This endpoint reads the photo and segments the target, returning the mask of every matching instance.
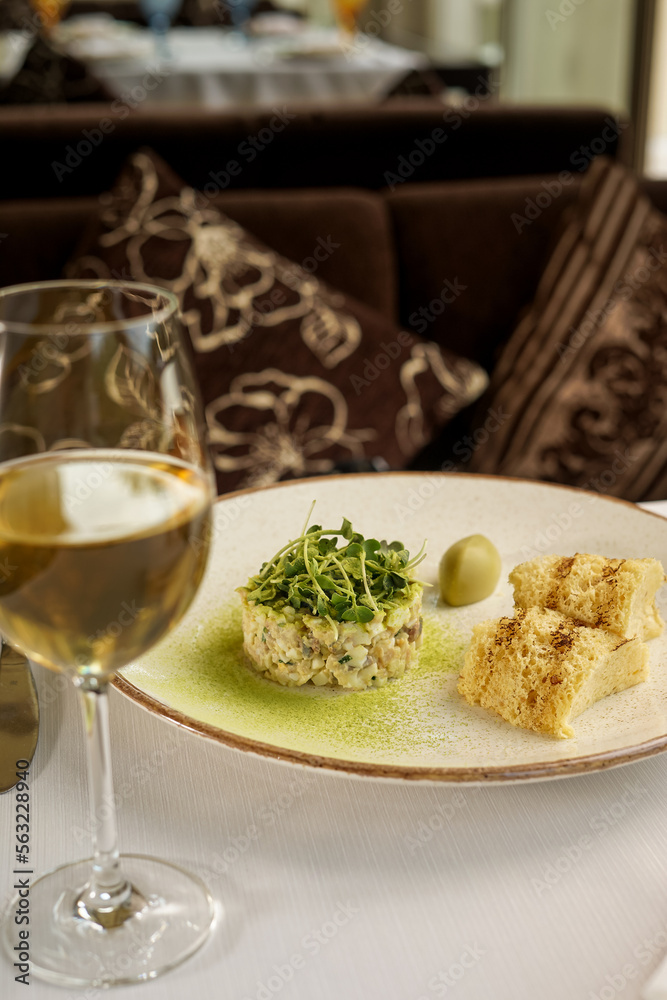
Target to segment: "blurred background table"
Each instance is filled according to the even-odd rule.
[[[136,27],[132,33],[133,55],[126,58],[108,57],[92,38],[69,43],[69,51],[88,64],[98,78],[120,98],[135,88],[144,88],[147,75],[157,83],[144,99],[148,102],[173,103],[194,103],[211,107],[269,104],[280,102],[331,102],[379,100],[410,71],[428,66],[427,56],[366,37],[342,48],[337,30],[308,28],[289,38],[247,38],[237,32],[217,27],[175,27],[167,35],[168,57],[156,51],[150,31]]]

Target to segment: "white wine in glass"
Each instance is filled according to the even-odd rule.
[[[209,493],[205,475],[173,457],[109,450],[99,456],[94,450],[83,449],[68,453],[56,452],[0,464],[0,564],[16,568],[0,582],[0,630],[12,635],[17,645],[39,663],[63,671],[74,669],[82,677],[106,678],[154,644],[181,616],[190,603],[201,578],[204,559],[203,532],[208,521]],[[101,484],[80,502],[76,492],[88,481]]]
[[[115,672],[154,645],[183,616],[199,586],[207,558],[213,483],[203,437],[201,407],[180,331],[175,296],[152,286],[117,282],[63,281],[0,289],[0,566],[0,630],[15,647],[40,664],[69,675],[80,692],[87,739],[94,836],[93,859],[57,868],[31,885],[31,972],[61,985],[98,987],[149,980],[186,959],[206,940],[216,917],[210,894],[199,878],[167,862],[142,856],[118,855],[108,733],[107,687]],[[5,948],[10,956],[17,942],[11,903],[2,929]]]

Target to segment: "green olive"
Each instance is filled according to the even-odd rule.
[[[440,593],[443,601],[453,606],[460,606],[475,603],[491,595],[497,585],[501,571],[501,559],[496,547],[482,534],[475,534],[459,540],[447,550],[440,561],[439,572]]]

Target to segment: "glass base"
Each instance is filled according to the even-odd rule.
[[[121,925],[109,928],[79,915],[79,900],[91,872],[92,859],[64,865],[37,879],[29,888],[30,924],[16,925],[14,917],[19,896],[10,901],[2,927],[2,943],[12,965],[20,960],[19,945],[29,953],[30,975],[58,985],[102,988],[151,980],[186,960],[205,942],[216,920],[214,904],[208,889],[197,877],[172,864],[142,855],[120,855],[121,875],[132,883],[137,907]],[[29,930],[28,949],[18,932],[25,928]]]

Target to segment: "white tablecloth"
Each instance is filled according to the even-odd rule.
[[[426,66],[425,56],[366,37],[343,54],[284,56],[286,40],[245,39],[235,32],[214,28],[174,28],[168,35],[169,60],[157,55],[127,60],[98,60],[90,62],[91,68],[122,99],[135,90],[140,102],[192,102],[213,107],[265,104],[280,102],[329,102],[377,100],[412,69]],[[335,32],[320,30],[305,33],[298,43],[306,48],[330,47],[338,38]]]
[[[111,709],[116,789],[125,789],[119,803],[120,847],[129,852],[150,852],[196,870],[208,883],[226,915],[206,947],[185,965],[153,983],[116,991],[115,996],[160,1000],[274,1000],[431,1000],[443,996],[466,1000],[635,1000],[667,946],[667,754],[592,775],[527,785],[461,788],[386,783],[312,771],[243,754],[207,741],[157,719],[113,691]],[[74,692],[45,670],[36,670],[42,705],[40,741],[31,770],[32,862],[36,872],[86,854],[87,809],[83,737]],[[5,961],[0,962],[1,1000],[52,1000],[73,995],[98,1000],[99,992],[67,991],[33,981],[28,995]],[[6,896],[12,883],[14,794],[0,797],[0,892]]]

